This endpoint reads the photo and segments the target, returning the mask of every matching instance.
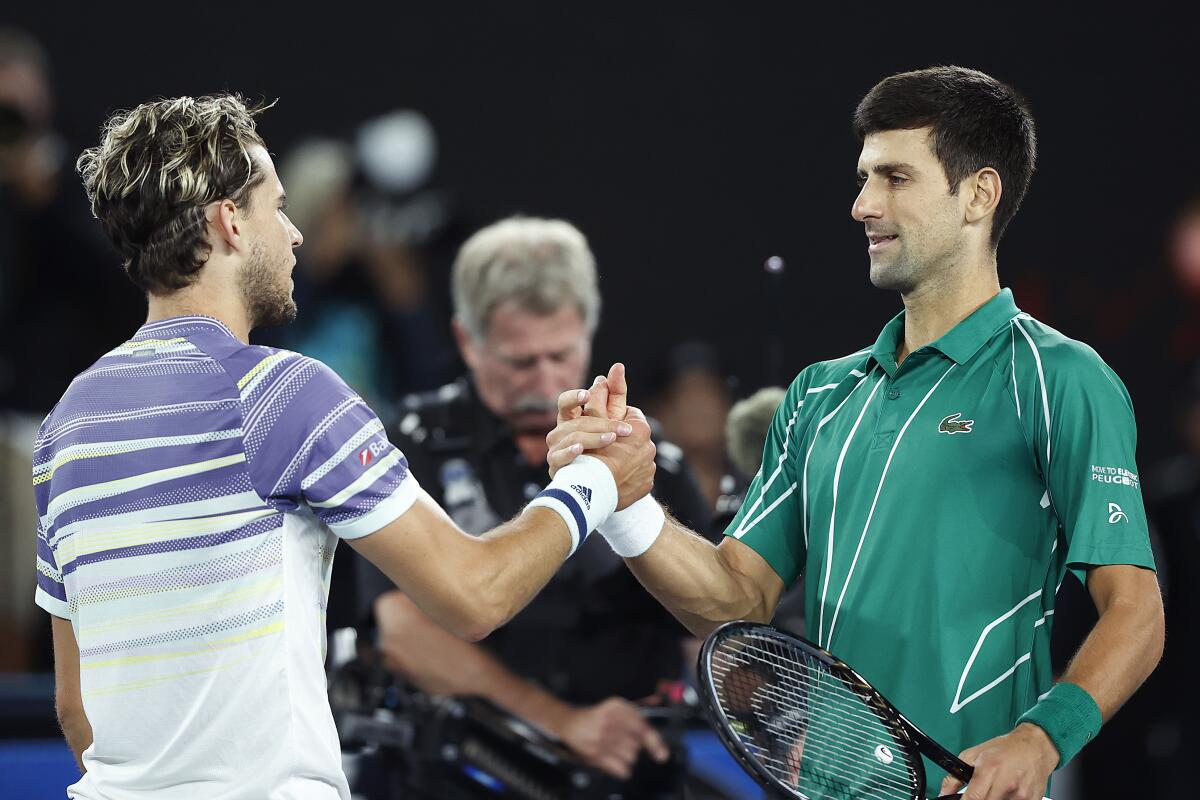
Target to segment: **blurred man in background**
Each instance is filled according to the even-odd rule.
[[[436,292],[462,238],[448,194],[426,186],[436,163],[436,137],[432,124],[415,110],[399,110],[365,122],[351,140],[308,139],[291,150],[280,166],[281,179],[289,189],[289,208],[306,236],[306,248],[297,256],[296,295],[298,303],[311,311],[294,326],[280,330],[270,343],[313,355],[331,366],[357,391],[386,412],[396,396],[432,389],[454,376],[454,360],[448,334],[448,303]]]
[[[461,249],[453,270],[454,335],[470,375],[435,392],[405,400],[394,436],[429,491],[464,531],[481,532],[519,511],[545,483],[546,435],[554,426],[558,393],[584,380],[601,307],[594,258],[582,233],[564,221],[512,217],[477,232]],[[677,680],[684,670],[681,648],[687,633],[645,592],[604,542],[587,543],[525,611],[479,644],[463,642],[432,622],[378,572],[361,561],[364,604],[371,607],[387,664],[425,691],[443,694],[477,694],[555,734],[590,764],[622,779],[630,776],[640,751],[662,742],[631,701],[653,695],[662,680]],[[706,505],[674,444],[659,441],[655,495],[698,528],[707,524]]]
[[[50,62],[40,43],[22,31],[0,28],[0,531],[29,531],[37,524],[28,482],[28,463],[37,426],[74,376],[102,354],[106,343],[121,340],[144,316],[144,303],[121,276],[117,264],[87,209],[84,195],[72,179],[66,142],[54,129]],[[0,538],[0,625],[0,636],[8,644],[0,655],[0,669],[50,669],[49,640],[43,625],[36,624],[28,573],[22,568],[34,558],[30,536],[17,535]],[[71,322],[87,318],[86,334]]]

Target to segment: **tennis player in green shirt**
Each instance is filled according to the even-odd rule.
[[[850,663],[932,737],[976,767],[967,800],[1019,800],[1042,797],[1052,771],[1068,762],[1142,683],[1161,658],[1165,626],[1135,462],[1136,420],[1123,383],[1093,350],[1023,313],[997,279],[997,245],[1027,190],[1035,163],[1034,123],[1026,104],[1011,88],[980,72],[956,67],[939,67],[891,76],[874,87],[857,107],[853,127],[863,143],[852,215],[865,229],[873,285],[900,293],[905,310],[885,325],[873,344],[848,356],[807,366],[793,381],[770,429],[760,471],[719,547],[680,527],[649,497],[617,515],[600,530],[649,590],[698,636],[731,619],[770,620],[783,590],[804,573],[808,636]],[[1049,647],[1057,589],[1069,573],[1086,583],[1100,618],[1057,684],[1052,676]],[[550,434],[552,470],[582,451],[579,416],[625,417],[624,368],[617,364],[580,408],[578,391],[563,395],[560,431]],[[927,762],[930,797],[962,786]]]

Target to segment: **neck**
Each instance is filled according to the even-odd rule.
[[[214,318],[225,324],[242,343],[248,343],[251,324],[247,311],[236,292],[213,292],[202,280],[193,285],[166,295],[149,294],[147,324],[177,316],[205,316]]]
[[[993,254],[988,261],[962,271],[956,270],[938,280],[932,280],[908,293],[901,295],[905,309],[904,328],[904,340],[897,353],[897,364],[901,363],[906,356],[939,338],[1000,292],[995,258]]]

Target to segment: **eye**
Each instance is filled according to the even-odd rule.
[[[867,175],[861,173],[856,176],[856,183],[857,187],[861,190],[865,185],[867,181]]]
[[[888,177],[889,184],[895,186],[903,185],[910,180],[906,177],[902,176],[893,174]]]

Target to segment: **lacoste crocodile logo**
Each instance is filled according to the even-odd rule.
[[[961,412],[957,412],[944,418],[940,423],[938,429],[939,433],[943,433],[951,435],[959,433],[971,433],[975,420],[960,420]]]

